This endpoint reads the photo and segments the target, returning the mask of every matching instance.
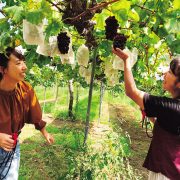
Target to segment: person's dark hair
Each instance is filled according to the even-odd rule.
[[[177,83],[180,82],[180,57],[176,57],[178,58],[174,58],[171,62],[170,65],[170,69],[172,72],[177,78]],[[177,98],[180,98],[180,89],[174,88],[176,89],[174,89],[177,95]]]
[[[7,68],[9,60],[10,55],[12,54],[16,56],[18,58],[22,60],[25,60],[24,56],[19,52],[13,48],[9,47],[7,49],[6,47],[6,52],[4,53],[0,53],[0,65],[3,69]],[[1,81],[3,77],[3,73],[1,72],[0,72],[0,79]]]
[[[174,75],[178,78],[178,82],[180,82],[180,57],[176,57],[178,58],[175,58],[171,61],[170,66],[170,68]]]

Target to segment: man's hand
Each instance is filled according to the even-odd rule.
[[[129,56],[120,49],[118,48],[114,49],[113,47],[112,52],[122,59],[124,61],[128,58],[128,57]]]
[[[4,133],[0,133],[0,147],[4,149],[6,151],[12,151],[14,147],[14,140],[12,139],[12,135],[9,135]]]

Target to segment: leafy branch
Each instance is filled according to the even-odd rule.
[[[153,67],[156,65],[158,57],[159,51],[158,49],[157,52],[155,54],[155,58],[154,62]]]
[[[66,20],[71,20],[72,22],[77,20],[84,16],[85,16],[91,12],[94,12],[100,9],[104,8],[110,4],[114,3],[120,0],[113,0],[109,2],[104,2],[100,3],[95,6],[91,8],[88,8],[87,10],[76,16],[71,18],[67,18],[63,20],[65,21]]]
[[[49,0],[45,0],[48,2],[52,5],[58,9],[58,11],[64,13],[64,11],[57,5],[60,5],[60,3],[55,4],[55,3]]]
[[[145,60],[148,71],[148,74],[150,74],[149,64],[148,60],[148,56],[149,46],[147,44],[143,44],[143,46],[145,50]]]
[[[141,6],[136,4],[136,6],[147,11],[151,12],[153,15],[156,11],[154,9],[154,11],[144,7],[145,6]]]
[[[5,17],[6,15],[3,10],[0,9],[0,13],[4,15]]]

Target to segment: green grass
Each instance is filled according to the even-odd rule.
[[[134,120],[137,122],[141,119],[141,112],[139,106],[133,101],[128,97],[127,97],[125,93],[122,93],[115,96],[108,92],[106,92],[104,96],[104,101],[105,101],[111,104],[118,105],[126,106],[127,108],[130,107],[130,110],[132,108],[135,110],[132,112]]]
[[[82,99],[82,97],[80,100],[78,104],[78,106],[77,104],[74,108],[76,119],[80,119],[84,121],[86,119],[86,115],[88,102],[88,98],[86,95],[86,97]],[[99,104],[99,96],[97,92],[94,92],[92,99],[91,107],[90,120],[92,121],[98,118]]]
[[[38,99],[43,100],[44,100],[44,87],[40,86],[36,86],[34,89],[37,95]],[[48,87],[46,90],[46,99],[54,99],[55,97],[55,87]]]
[[[55,104],[55,102],[50,102],[45,104],[44,110],[45,113],[50,113],[56,118],[64,120],[68,119],[68,95],[68,89],[66,88],[60,87],[59,89],[59,93],[58,100]],[[74,93],[74,104],[73,111],[75,118],[75,119],[79,119],[83,121],[87,120],[86,119],[86,115],[88,102],[88,89],[80,88],[79,93],[79,100],[77,104],[76,101],[76,90]],[[94,91],[92,99],[91,109],[90,120],[93,121],[93,120],[98,118],[99,104],[99,95],[97,91]],[[39,90],[38,87],[34,90],[36,90],[37,96],[39,100],[43,100],[43,92],[42,94],[43,89],[41,86]],[[49,99],[52,99],[53,97],[51,92],[49,92],[53,89],[48,88],[47,91],[47,97],[49,97]],[[41,104],[43,110],[43,106],[44,104]]]
[[[71,158],[79,152],[81,148],[83,141],[83,130],[84,128],[82,124],[78,122],[75,124],[79,126],[75,128],[68,124],[62,123],[57,121],[56,124],[52,124],[47,127],[47,130],[54,136],[55,140],[55,144],[50,146],[45,143],[40,134],[32,137],[24,141],[21,145],[21,158],[20,175],[19,179],[62,179],[67,175],[69,168],[71,164]]]

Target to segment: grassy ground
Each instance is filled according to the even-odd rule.
[[[61,87],[59,88],[59,92],[58,101],[56,102],[46,103],[44,108],[46,113],[50,113],[56,118],[67,120],[68,118],[67,113],[68,115],[68,99],[69,101],[68,91],[67,87]],[[75,116],[76,119],[84,121],[86,118],[86,113],[88,101],[88,89],[80,88],[79,91],[79,99],[77,104],[76,99],[76,90],[74,93],[74,113],[76,117]],[[90,119],[93,120],[97,118],[98,118],[99,99],[99,95],[97,91],[94,91],[92,101]],[[42,93],[44,89],[41,87],[35,89],[38,97],[38,99],[43,100],[43,93]],[[53,99],[55,94],[52,90],[52,88],[48,88],[50,89],[47,89],[47,99]],[[42,107],[43,109],[43,105],[42,103]]]
[[[64,179],[68,171],[71,161],[72,154],[76,155],[81,147],[83,139],[83,131],[81,122],[71,123],[69,122],[56,120],[46,128],[48,131],[53,134],[56,143],[51,146],[46,144],[39,133],[34,136],[30,138],[25,140],[21,146],[21,158],[20,179]]]
[[[102,142],[104,150],[100,152],[95,152],[97,161],[99,159],[99,163],[95,161],[92,155],[92,151],[88,156],[83,154],[84,150],[82,146],[84,135],[85,119],[87,104],[88,89],[80,88],[79,102],[74,105],[74,112],[76,119],[74,122],[68,121],[67,115],[68,101],[67,88],[59,88],[59,95],[57,103],[47,103],[45,106],[45,112],[53,115],[56,120],[47,126],[47,130],[55,136],[55,144],[51,146],[46,144],[39,133],[33,134],[35,135],[25,140],[21,145],[21,154],[20,179],[75,179],[74,172],[81,170],[82,172],[81,162],[86,169],[90,166],[95,166],[99,171],[99,175],[102,171],[102,163],[103,165],[103,171],[107,166],[104,160],[104,156],[100,158],[100,154],[107,154],[111,154],[108,160],[111,162],[118,158],[119,149],[117,145],[114,146],[112,139],[115,137],[107,138],[103,135],[98,136],[99,132],[104,133],[106,129],[99,130],[100,126],[95,127],[98,131],[98,132],[93,130],[93,126],[94,122],[98,122],[99,104],[99,91],[94,91],[92,101],[91,118],[92,125],[91,123],[92,130],[89,136],[88,144],[95,144],[97,138],[106,140]],[[145,134],[140,130],[138,122],[141,117],[137,107],[134,103],[123,95],[116,97],[106,92],[104,98],[102,115],[100,120],[102,128],[109,126],[112,130],[110,134],[116,133],[115,136],[120,136],[118,144],[122,145],[124,155],[130,160],[131,172],[131,176],[128,176],[128,172],[124,171],[127,167],[121,172],[127,177],[123,177],[123,179],[146,179],[147,175],[146,171],[141,166],[143,160],[146,153],[148,141],[148,139],[145,144],[141,141],[144,138]],[[37,88],[36,90],[38,98],[43,100],[43,88]],[[88,171],[84,170],[84,175],[81,171],[81,179],[92,179],[92,176],[88,176]],[[55,93],[49,89],[47,92],[47,98],[52,99]],[[113,173],[109,172],[104,173],[113,179]],[[93,179],[106,179],[105,176],[98,178],[97,177]],[[114,168],[112,172],[122,171]],[[86,158],[81,160],[82,154]],[[108,145],[109,150],[105,151],[108,148],[103,145]],[[132,144],[128,139],[130,135]],[[114,165],[119,166],[118,161]],[[94,168],[90,170],[94,172]],[[89,161],[83,164],[84,161]],[[90,163],[90,159],[93,159]],[[132,176],[133,172],[135,176]]]

